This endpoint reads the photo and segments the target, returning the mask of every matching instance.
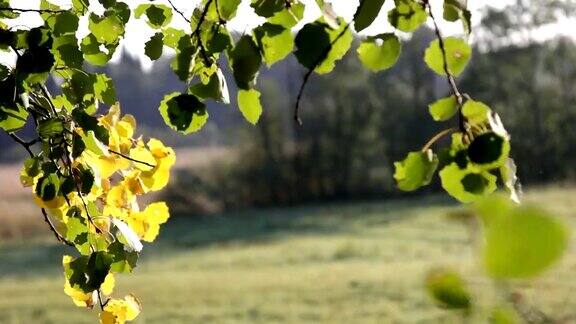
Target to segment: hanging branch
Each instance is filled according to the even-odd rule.
[[[206,50],[202,42],[201,35],[201,26],[206,19],[207,14],[210,6],[214,0],[208,0],[203,9],[202,13],[194,30],[192,33],[192,35],[196,36],[201,55],[202,55],[205,62],[207,63],[209,62],[209,58]]]
[[[428,9],[428,14],[432,21],[434,26],[434,30],[438,40],[441,53],[442,53],[443,63],[443,68],[446,75],[447,81],[452,92],[456,99],[458,105],[459,117],[459,128],[461,132],[466,132],[464,117],[462,114],[462,108],[464,104],[464,97],[458,88],[457,84],[453,75],[450,71],[448,66],[446,50],[444,41],[439,27],[432,10],[429,0],[423,0],[423,6]]]
[[[188,18],[186,16],[183,11],[179,10],[173,3],[172,0],[167,0],[170,5],[174,11],[178,13],[184,20],[190,24],[191,24],[191,20]]]
[[[69,246],[74,246],[74,244],[65,239],[58,231],[52,222],[44,208],[41,208],[41,212],[43,216],[45,221],[54,235],[58,241]],[[27,152],[31,158],[34,157],[34,153],[32,152],[31,147],[35,144],[40,142],[39,138],[26,142],[17,135],[13,133],[7,133],[13,140],[24,148]]]
[[[302,98],[306,87],[314,71],[328,56],[334,45],[341,39],[351,26],[352,20],[346,24],[346,26],[329,45],[324,51],[318,58],[304,76],[303,81],[299,89],[294,110],[294,119],[297,124],[302,125],[302,121],[300,117],[300,107]],[[358,8],[361,9],[364,5],[367,0],[361,0]],[[286,5],[288,9],[290,5],[290,1],[286,0]]]
[[[43,9],[28,9],[18,8],[2,7],[4,8],[0,8],[0,12],[4,11],[28,13],[29,12],[42,14],[43,13],[50,13],[54,14],[66,12],[69,10],[63,10]]]
[[[300,107],[302,98],[306,87],[315,69],[326,59],[333,47],[348,30],[352,22],[349,22],[345,27],[339,34],[329,45],[314,63],[312,67],[307,71],[304,77],[298,93],[296,102],[294,110],[294,119],[298,125],[302,125],[302,121],[300,117]]]

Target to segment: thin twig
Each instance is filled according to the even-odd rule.
[[[201,35],[201,27],[203,23],[206,19],[207,14],[210,6],[214,0],[208,0],[204,8],[196,26],[192,34],[196,36],[201,55],[202,55],[205,62],[208,63],[209,59],[205,48],[202,42]]]
[[[49,217],[45,209],[41,208],[42,213],[45,221],[46,222],[58,241],[70,246],[74,246],[74,244],[65,239],[57,230],[52,222]],[[12,139],[23,147],[29,153],[30,157],[34,157],[34,153],[31,151],[30,147],[36,143],[37,143],[41,140],[38,138],[31,141],[27,142],[23,140],[14,133],[7,133]]]
[[[133,162],[138,163],[154,168],[157,166],[147,162],[141,161],[130,157],[126,155],[116,151],[109,149],[108,152],[119,156],[125,159]]]
[[[50,219],[45,209],[41,207],[41,211],[44,217],[44,221],[46,222],[58,241],[59,241],[64,244],[70,246],[74,247],[74,244],[66,239],[59,233]]]
[[[318,58],[314,63],[312,67],[308,70],[304,77],[298,93],[294,110],[294,120],[300,125],[302,125],[302,121],[300,117],[300,106],[304,91],[309,81],[311,76],[316,68],[326,59],[333,47],[344,35],[350,27],[353,21],[350,21],[345,27],[330,44]],[[362,0],[359,4],[359,10],[363,6],[366,0]]]
[[[424,152],[428,150],[434,144],[439,140],[448,135],[454,132],[458,131],[459,130],[455,128],[451,128],[442,131],[437,134],[426,143],[422,149],[422,152]]]
[[[178,9],[172,2],[172,0],[167,0],[168,2],[175,12],[177,12],[184,20],[190,24],[191,22],[191,20],[185,16],[184,12]]]
[[[433,23],[436,36],[438,40],[443,59],[443,67],[449,86],[457,101],[459,109],[459,125],[460,131],[465,132],[466,130],[464,120],[462,113],[462,109],[464,102],[464,98],[462,94],[458,88],[457,84],[453,75],[450,71],[448,66],[446,50],[444,41],[439,27],[432,10],[429,0],[424,0],[423,5],[428,9],[429,15]]]
[[[22,12],[27,13],[25,12],[42,13],[53,13],[51,14],[67,12],[69,10],[63,10],[43,9],[30,9],[18,8],[2,7],[1,9],[0,7],[0,11]]]
[[[27,151],[30,156],[30,157],[34,157],[34,154],[30,148],[33,145],[39,142],[39,139],[35,139],[31,141],[27,142],[22,139],[17,135],[14,133],[8,133],[9,136],[15,141],[19,144]]]
[[[294,120],[300,125],[302,125],[302,121],[300,117],[300,106],[304,91],[315,69],[326,59],[333,47],[348,30],[351,24],[350,21],[340,33],[329,45],[314,63],[312,67],[307,71],[304,77],[298,93],[294,110]]]

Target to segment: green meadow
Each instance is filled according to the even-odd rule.
[[[132,292],[140,297],[144,311],[135,323],[485,323],[491,306],[497,305],[499,298],[492,282],[483,275],[475,247],[477,225],[459,216],[463,208],[445,198],[444,197],[410,198],[392,201],[317,205],[280,209],[264,209],[192,219],[177,214],[165,225],[157,242],[145,248],[135,275],[116,276],[116,296]],[[66,248],[56,244],[47,236],[21,237],[3,241],[0,246],[0,323],[93,323],[97,321],[97,310],[78,310],[64,293],[60,262]],[[576,254],[572,245],[565,258],[544,276],[529,282],[517,282],[510,288],[520,294],[526,307],[538,306],[537,311],[562,319],[570,319],[576,308],[574,271],[576,267]],[[448,266],[462,273],[475,299],[474,311],[467,315],[439,309],[426,294],[424,282],[427,271],[438,266]],[[526,199],[554,212],[571,227],[576,227],[576,189],[545,188],[528,192]]]

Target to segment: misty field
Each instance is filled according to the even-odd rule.
[[[446,199],[431,197],[382,202],[332,204],[283,209],[249,211],[232,215],[210,216],[196,221],[177,215],[164,227],[157,243],[144,249],[141,263],[133,276],[117,276],[117,296],[132,291],[140,297],[144,309],[136,323],[438,323],[481,322],[497,299],[493,286],[478,269],[476,255],[471,244],[471,225],[449,216],[462,209]],[[62,290],[64,280],[61,274],[60,259],[66,249],[51,242],[50,237],[46,234],[38,238],[14,237],[0,245],[0,323],[94,323],[98,312],[76,309]],[[572,243],[568,256],[544,277],[532,282],[519,282],[516,286],[528,305],[537,305],[547,314],[563,318],[575,315],[576,303],[574,299],[576,256]],[[462,272],[478,304],[471,318],[464,320],[461,315],[435,308],[422,286],[427,270],[437,266],[450,266]],[[554,211],[574,228],[576,224],[576,190],[547,188],[529,192],[526,198]]]

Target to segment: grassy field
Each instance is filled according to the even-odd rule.
[[[476,255],[471,246],[469,227],[445,216],[459,207],[445,199],[435,197],[376,203],[340,204],[254,211],[233,215],[214,216],[203,220],[192,220],[176,216],[165,226],[157,243],[146,248],[135,274],[117,277],[117,296],[132,291],[141,298],[144,309],[137,323],[454,323],[483,322],[488,308],[496,299],[493,286],[478,269]],[[46,243],[45,238],[27,239],[0,243],[0,323],[94,323],[98,313],[76,308],[62,292],[63,280],[60,265],[61,256],[65,249],[60,246]],[[526,301],[540,306],[543,311],[561,317],[576,314],[575,286],[576,252],[572,246],[568,256],[544,277],[532,282],[521,282],[516,284]],[[465,320],[458,315],[435,308],[423,289],[423,280],[427,271],[434,266],[451,266],[463,273],[479,304],[473,318]],[[576,189],[542,189],[528,194],[528,199],[540,203],[566,220],[571,227],[576,227]]]

